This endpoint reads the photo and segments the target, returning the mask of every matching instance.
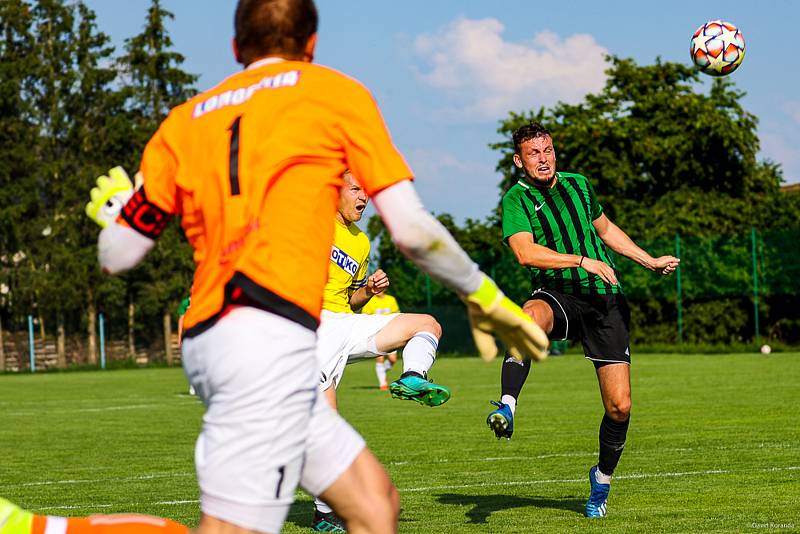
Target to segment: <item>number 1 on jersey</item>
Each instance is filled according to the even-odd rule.
[[[229,170],[230,190],[231,196],[236,196],[240,194],[239,175],[239,133],[241,114],[235,118],[229,129],[231,131],[229,151]]]

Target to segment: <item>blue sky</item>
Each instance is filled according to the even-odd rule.
[[[641,64],[652,63],[657,56],[669,61],[688,62],[688,44],[693,31],[706,20],[721,18],[738,25],[747,41],[747,55],[742,66],[731,76],[738,88],[747,92],[743,105],[760,118],[761,156],[782,164],[786,182],[800,182],[800,60],[795,48],[800,2],[789,0],[702,2],[679,0],[664,2],[617,0],[606,3],[584,0],[555,2],[463,0],[406,0],[399,2],[368,0],[316,0],[320,14],[320,30],[316,61],[356,77],[374,91],[395,141],[414,169],[420,194],[429,210],[452,213],[457,219],[486,217],[497,203],[499,176],[494,169],[498,155],[486,146],[499,139],[496,123],[511,110],[535,109],[562,101],[575,102],[603,86],[603,53],[633,58]],[[203,0],[163,0],[163,5],[177,16],[169,26],[176,50],[186,56],[185,69],[200,75],[199,89],[208,88],[238,68],[230,51],[235,1]],[[98,15],[98,25],[118,48],[142,27],[149,0],[85,0]],[[561,170],[569,170],[569,162],[559,161]]]

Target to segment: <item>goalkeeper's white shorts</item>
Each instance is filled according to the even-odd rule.
[[[321,494],[349,467],[365,446],[362,438],[329,406],[317,387],[319,370],[315,355],[316,337],[314,332],[289,320],[256,308],[240,307],[232,310],[207,331],[183,342],[183,365],[190,382],[207,407],[195,452],[197,476],[200,487],[202,512],[240,527],[265,532],[280,532],[299,484],[315,496]]]
[[[374,358],[385,354],[368,348],[368,341],[400,314],[361,314],[333,312],[326,310],[322,310],[320,325],[318,329],[317,355],[320,367],[320,383],[323,390],[333,387],[338,387],[347,364],[366,358]]]

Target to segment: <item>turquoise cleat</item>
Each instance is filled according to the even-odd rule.
[[[316,509],[315,512],[312,525],[311,530],[317,532],[339,532],[337,533],[347,532],[343,522],[334,512],[323,513]]]
[[[424,377],[414,372],[403,373],[400,378],[389,385],[389,390],[393,398],[405,400],[413,400],[421,404],[428,406],[438,406],[447,402],[450,398],[451,394],[448,388],[429,381]]]
[[[504,437],[510,441],[513,433],[513,414],[509,406],[501,402],[493,401],[489,401],[498,408],[490,413],[486,421],[489,428],[493,430],[498,440]]]
[[[33,514],[27,511],[21,509],[7,500],[0,498],[0,534],[31,534],[33,519]]]
[[[598,466],[593,466],[589,472],[589,477],[591,488],[591,492],[586,504],[585,512],[585,516],[590,518],[599,517],[605,517],[607,512],[607,501],[610,488],[610,484],[602,484],[596,481],[596,474],[598,470]]]

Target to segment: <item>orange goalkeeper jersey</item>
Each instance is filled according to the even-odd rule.
[[[212,325],[231,302],[257,306],[312,328],[317,328],[334,232],[333,226],[342,173],[349,167],[370,196],[399,181],[413,178],[411,171],[393,144],[373,97],[360,83],[329,68],[303,62],[265,60],[229,77],[216,87],[173,109],[146,147],[141,164],[144,184],[122,211],[119,219],[145,235],[156,238],[172,215],[181,214],[183,231],[194,249],[195,272],[190,307],[185,317],[186,336],[197,335]]]

